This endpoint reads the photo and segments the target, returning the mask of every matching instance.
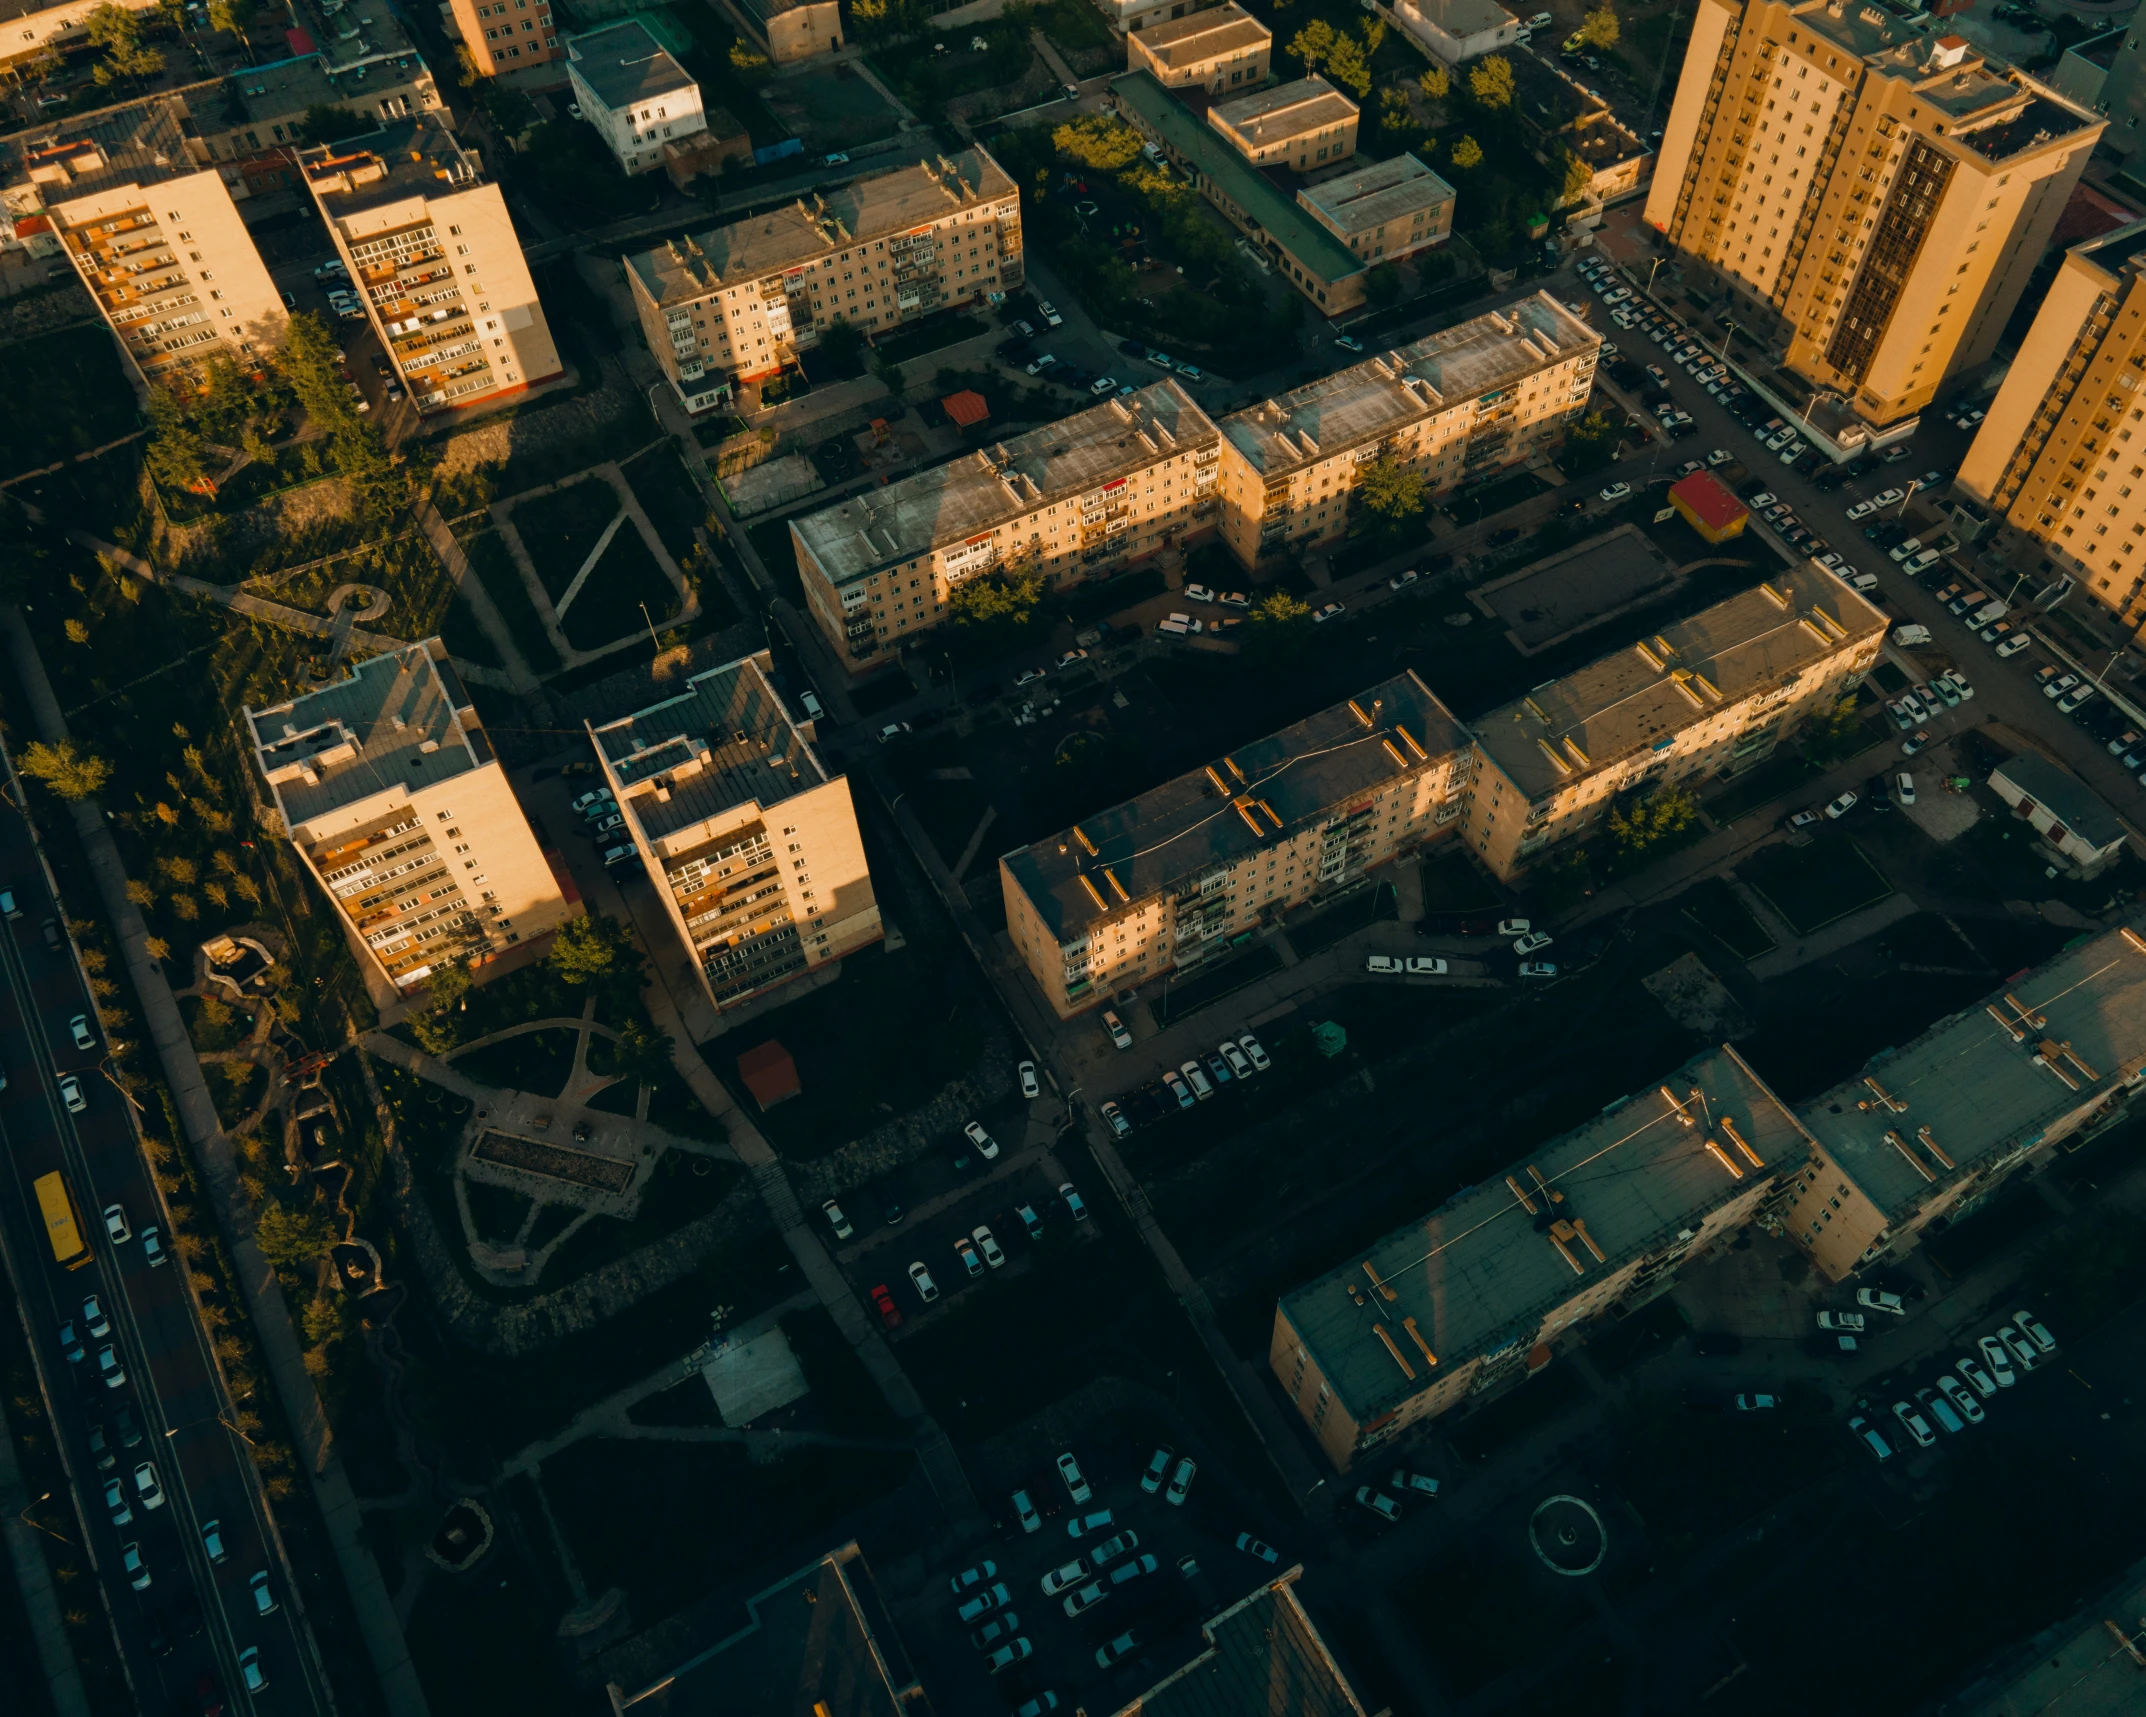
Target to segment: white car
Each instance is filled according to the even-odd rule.
[[[1629,484],[1620,481],[1612,484],[1599,491],[1599,499],[1605,502],[1613,503],[1628,499],[1633,492]]]
[[[973,1231],[972,1238],[989,1268],[998,1269],[1006,1263],[1006,1257],[988,1226],[979,1224]]]
[[[835,1201],[831,1199],[823,1202],[823,1212],[835,1237],[839,1240],[847,1240],[853,1237],[854,1232],[853,1228]]]
[[[1000,1147],[979,1122],[971,1121],[964,1126],[964,1133],[986,1160],[994,1160],[1000,1155]]]
[[[1878,502],[1867,500],[1852,504],[1846,511],[1846,518],[1852,522],[1858,522],[1876,513],[1879,509]]]
[[[2029,635],[2022,633],[1997,645],[1994,653],[2000,659],[2006,659],[2028,648],[2032,641]]]
[[[1074,1505],[1085,1505],[1092,1498],[1092,1491],[1082,1472],[1076,1457],[1070,1451],[1057,1456],[1056,1467]]]
[[[1130,1033],[1114,1010],[1105,1010],[1101,1017],[1104,1026],[1115,1047],[1120,1051],[1131,1050],[1134,1041]]]
[[[1978,1340],[1978,1346],[1990,1374],[1999,1388],[2011,1387],[2016,1380],[2010,1353],[2005,1343],[1995,1336],[1986,1336]]]
[[[1143,1553],[1114,1568],[1110,1576],[1110,1584],[1113,1589],[1159,1571],[1160,1561],[1153,1553]]]
[[[1389,1523],[1397,1522],[1401,1517],[1401,1508],[1396,1500],[1371,1486],[1367,1485],[1358,1488],[1354,1494],[1358,1504]]]
[[[1117,1557],[1138,1547],[1140,1541],[1136,1531],[1128,1529],[1096,1546],[1090,1554],[1092,1564],[1095,1569],[1100,1570]]]
[[[957,1236],[952,1245],[971,1279],[984,1275],[985,1265],[967,1236]]]
[[[888,744],[911,732],[910,724],[897,721],[884,725],[878,733],[879,743]]]
[[[1271,1061],[1263,1047],[1252,1033],[1246,1032],[1239,1037],[1238,1044],[1256,1071],[1265,1072],[1271,1065]]]
[[[1554,939],[1548,932],[1531,932],[1520,936],[1513,944],[1513,954],[1524,959],[1529,958],[1542,949],[1551,945]]]
[[[1092,1572],[1086,1557],[1077,1557],[1072,1560],[1046,1573],[1041,1580],[1041,1590],[1045,1596],[1056,1596],[1088,1578]]]
[[[1059,327],[1063,325],[1064,318],[1049,301],[1038,299],[1036,308],[1050,327]]]
[[[2057,1344],[2054,1337],[2041,1323],[2025,1310],[2019,1310],[2014,1313],[2014,1322],[2023,1334],[2031,1340],[2040,1354],[2047,1355],[2055,1352]]]
[[[1139,1643],[1137,1633],[1129,1630],[1096,1649],[1094,1657],[1098,1667],[1107,1668],[1128,1656],[1137,1649]]]
[[[1894,1316],[1906,1316],[1906,1305],[1899,1295],[1870,1288],[1862,1288],[1857,1291],[1856,1302],[1867,1310],[1881,1311]]]
[[[1418,581],[1419,575],[1415,569],[1406,569],[1392,576],[1388,582],[1390,590],[1398,591],[1411,585]]]
[[[1929,1424],[1909,1401],[1902,1400],[1893,1404],[1892,1411],[1896,1419],[1918,1446],[1928,1448],[1934,1445],[1937,1439]]]
[[[1960,1376],[1970,1385],[1981,1398],[1988,1399],[1996,1394],[1998,1386],[1984,1369],[1974,1359],[1962,1356],[1956,1363],[1955,1368]]]
[[[1077,1516],[1067,1523],[1068,1537],[1076,1540],[1114,1526],[1114,1516],[1110,1509],[1107,1508]]]
[[[1186,600],[1207,604],[1215,604],[1219,601],[1218,593],[1212,588],[1196,582],[1185,586],[1182,593]]]
[[[1403,959],[1380,955],[1367,956],[1366,970],[1373,975],[1398,975],[1406,971]]]
[[[139,1499],[145,1511],[151,1511],[163,1507],[166,1500],[154,1464],[143,1462],[134,1469],[133,1480]]]
[[[1240,1079],[1248,1078],[1253,1071],[1249,1059],[1238,1044],[1225,1040],[1217,1048],[1234,1076]]]
[[[1011,1594],[1007,1586],[1002,1582],[978,1590],[957,1608],[957,1619],[964,1625],[974,1622],[984,1615],[1006,1607],[1010,1604]]]
[[[1329,602],[1314,613],[1313,620],[1315,624],[1323,624],[1342,615],[1344,611],[1344,605],[1338,602]]]
[[[102,1213],[109,1238],[116,1244],[125,1242],[133,1236],[122,1204],[114,1203],[105,1207]]]
[[[1156,1448],[1140,1478],[1140,1486],[1144,1493],[1152,1495],[1160,1491],[1166,1479],[1174,1451],[1167,1444]]]
[[[82,1050],[90,1050],[96,1046],[96,1038],[86,1015],[78,1015],[70,1020],[69,1027],[75,1046]]]
[[[79,1079],[71,1074],[60,1076],[57,1083],[59,1093],[67,1110],[72,1113],[80,1113],[86,1110],[87,1104]]]
[[[1030,1657],[1033,1652],[1032,1643],[1024,1636],[1014,1638],[990,1653],[984,1661],[987,1672],[994,1675],[1013,1665]]]
[[[1103,1581],[1094,1580],[1067,1594],[1062,1601],[1063,1612],[1069,1617],[1077,1617],[1109,1596],[1109,1589]]]
[[[1091,394],[1100,397],[1106,396],[1114,392],[1118,385],[1114,378],[1107,376],[1102,376],[1090,385]]]
[[[913,1261],[908,1268],[908,1274],[921,1301],[928,1304],[939,1298],[939,1291],[926,1266],[920,1261]]]
[[[1180,1458],[1170,1481],[1165,1497],[1167,1504],[1182,1507],[1197,1471],[1196,1464],[1190,1456]]]
[[[1824,807],[1824,816],[1830,820],[1837,820],[1845,815],[1859,802],[1857,794],[1851,790],[1843,793]]]
[[[1447,975],[1450,969],[1448,962],[1442,958],[1427,956],[1412,956],[1405,961],[1408,975]]]
[[[2017,1369],[2022,1373],[2031,1372],[2040,1362],[2040,1355],[2034,1343],[2012,1326],[2008,1325],[2000,1328],[1997,1334],[1999,1340],[2010,1353]]]
[[[1024,1534],[1040,1530],[1041,1518],[1026,1490],[1018,1490],[1012,1494],[1012,1504],[1019,1524]]]
[[[130,1542],[122,1546],[123,1568],[128,1577],[130,1586],[137,1591],[146,1590],[152,1583],[151,1574],[144,1560],[138,1543]]]
[[[104,1501],[109,1511],[112,1524],[117,1528],[131,1523],[133,1515],[120,1480],[115,1477],[104,1482]]]
[[[1033,1099],[1040,1095],[1040,1085],[1036,1065],[1033,1061],[1025,1060],[1017,1066],[1017,1074],[1023,1097]]]
[[[1849,1419],[1848,1430],[1861,1441],[1880,1462],[1890,1459],[1893,1451],[1880,1433],[1864,1418],[1859,1416]]]
[[[1981,1424],[1986,1418],[1985,1411],[1973,1392],[1957,1378],[1948,1374],[1938,1378],[1936,1387],[1940,1394],[1968,1424]]]

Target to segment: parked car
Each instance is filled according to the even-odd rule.
[[[2057,1344],[2055,1338],[2041,1323],[2025,1310],[2019,1310],[2014,1313],[2014,1323],[2032,1342],[2040,1354],[2054,1354]]]
[[[1904,1399],[1893,1403],[1892,1412],[1898,1422],[1919,1447],[1927,1448],[1933,1446],[1937,1440],[1936,1434],[1910,1401]]]
[[[1364,1485],[1355,1490],[1354,1499],[1358,1504],[1388,1523],[1397,1522],[1401,1517],[1401,1508],[1396,1500],[1370,1485]]]
[[[1023,1489],[1012,1493],[1011,1501],[1018,1522],[1025,1535],[1041,1530],[1041,1518],[1027,1491]]]
[[[890,1331],[899,1328],[902,1322],[902,1317],[886,1284],[882,1283],[872,1287],[870,1291],[871,1297],[885,1327]]]
[[[1865,1418],[1858,1416],[1848,1420],[1848,1430],[1881,1462],[1891,1458],[1893,1451],[1880,1432]]]
[[[1010,1603],[1011,1593],[1007,1586],[1002,1582],[977,1591],[957,1608],[957,1620],[964,1625],[972,1623],[992,1611],[1006,1607]]]
[[[1179,1458],[1165,1494],[1165,1504],[1182,1507],[1197,1471],[1197,1465],[1191,1457],[1187,1456]]]
[[[836,1239],[847,1240],[853,1237],[854,1229],[834,1199],[823,1201],[823,1212]]]
[[[1248,1031],[1240,1035],[1237,1041],[1239,1046],[1256,1071],[1266,1071],[1271,1065],[1270,1059],[1255,1035]]]
[[[1978,1340],[1978,1346],[1990,1375],[1999,1388],[2011,1387],[2016,1379],[2009,1348],[1996,1336],[1986,1336]]]
[[[1096,1649],[1094,1656],[1097,1667],[1107,1668],[1128,1656],[1139,1647],[1138,1634],[1134,1631],[1129,1630],[1115,1637]],[[1361,350],[1360,344],[1355,348]]]
[[[1106,1009],[1102,1015],[1102,1022],[1115,1047],[1122,1051],[1133,1048],[1133,1038],[1115,1011]]]
[[[986,1160],[995,1160],[1000,1154],[1000,1147],[980,1123],[973,1120],[965,1124],[963,1131],[965,1135]]]
[[[920,1261],[910,1263],[907,1272],[921,1301],[928,1304],[936,1300],[940,1294],[926,1266]]]
[[[1975,1393],[1957,1377],[1947,1374],[1938,1378],[1936,1387],[1940,1395],[1967,1424],[1980,1424],[1986,1419],[1986,1413]]]
[[[1858,796],[1852,791],[1845,791],[1824,807],[1824,814],[1827,819],[1836,820],[1846,815],[1858,802]]]
[[[1896,1316],[1906,1316],[1906,1307],[1900,1295],[1871,1288],[1857,1289],[1856,1300],[1858,1306]]]
[[[1092,1498],[1092,1490],[1084,1476],[1076,1457],[1069,1451],[1058,1456],[1056,1462],[1057,1469],[1073,1503],[1077,1505],[1084,1505]]]

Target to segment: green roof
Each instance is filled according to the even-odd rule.
[[[1111,87],[1119,108],[1136,114],[1179,156],[1271,236],[1297,263],[1329,285],[1363,272],[1366,266],[1288,195],[1256,169],[1144,70],[1117,78]]]

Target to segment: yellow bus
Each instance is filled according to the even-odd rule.
[[[53,1171],[35,1181],[35,1190],[56,1262],[68,1269],[83,1267],[91,1261],[90,1251],[82,1239],[73,1205],[61,1175]]]

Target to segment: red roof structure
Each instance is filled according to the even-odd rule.
[[[770,1040],[736,1057],[739,1075],[763,1112],[801,1092],[801,1083],[791,1056],[778,1040]]]
[[[988,404],[982,396],[973,390],[964,390],[945,397],[941,403],[950,421],[963,430],[988,421],[990,414]]]
[[[1689,474],[1670,488],[1668,494],[1671,505],[1710,543],[1717,543],[1741,533],[1749,510],[1711,471],[1702,470]]]

